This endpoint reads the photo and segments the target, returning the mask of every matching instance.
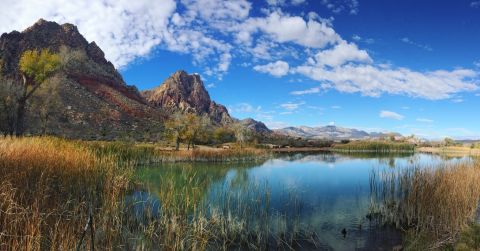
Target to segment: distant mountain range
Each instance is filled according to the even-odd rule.
[[[315,127],[302,126],[296,127],[288,127],[281,129],[277,129],[273,132],[284,135],[293,137],[297,137],[309,139],[329,139],[333,140],[352,139],[357,139],[380,138],[390,136],[390,135],[401,136],[400,134],[396,133],[370,132],[372,133],[361,130],[349,128],[345,128],[332,125],[327,125],[329,126]]]

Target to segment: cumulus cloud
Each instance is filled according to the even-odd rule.
[[[333,88],[341,92],[352,93],[360,93],[366,96],[378,97],[383,93],[404,95],[434,100],[449,98],[453,94],[464,91],[470,91],[477,90],[478,86],[472,79],[478,75],[473,70],[459,69],[451,71],[437,70],[439,71],[421,72],[413,71],[406,68],[395,68],[370,64],[347,64],[343,66],[331,68],[315,65],[305,65],[297,67],[292,70],[313,79],[324,83],[323,88]]]
[[[107,58],[119,67],[125,66],[136,58],[148,55],[153,48],[161,43],[170,18],[177,6],[174,0],[163,0],[157,1],[143,0],[133,1],[125,0],[79,1],[46,0],[42,1],[30,0],[4,0],[1,5],[9,7],[0,9],[0,32],[8,32],[12,30],[23,30],[41,18],[62,23],[72,23],[78,26],[80,32],[90,41],[95,41],[104,51]]]
[[[385,110],[381,110],[379,116],[382,118],[387,118],[397,120],[403,120],[404,118],[404,116],[392,111]]]
[[[333,67],[340,66],[348,62],[365,62],[369,63],[373,61],[365,50],[359,50],[355,44],[349,43],[342,41],[333,48],[325,50],[319,52],[315,55],[316,63],[313,61],[310,62],[319,66],[329,66]]]
[[[275,61],[277,62],[267,64],[265,65],[260,65],[254,66],[254,70],[259,71],[257,72],[267,73],[272,75],[276,77],[281,77],[287,75],[289,70],[289,65],[287,62],[283,61]]]

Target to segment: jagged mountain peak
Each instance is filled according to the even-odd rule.
[[[211,100],[210,96],[204,85],[199,74],[189,74],[183,70],[179,70],[166,79],[161,85],[153,89],[142,92],[142,94],[151,105],[155,107],[161,107],[172,111],[179,110],[185,112],[193,112],[200,115],[207,114],[211,117],[213,121],[222,124],[229,123],[233,121],[226,108],[222,105],[218,104]]]

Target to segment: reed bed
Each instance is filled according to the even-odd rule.
[[[112,243],[101,243],[101,240],[112,240],[116,233],[108,227],[114,219],[118,204],[118,198],[124,195],[128,184],[129,176],[128,167],[123,167],[120,171],[114,158],[100,158],[86,148],[78,144],[55,138],[0,138],[0,250],[70,250],[76,247],[88,218],[93,215],[95,226],[99,231],[94,232],[99,246],[110,247]],[[90,245],[91,241],[87,239],[83,245]]]
[[[298,249],[301,245],[315,247],[317,240],[315,233],[299,223],[298,216],[299,212],[295,211],[289,214],[271,210],[270,205],[270,193],[266,184],[259,183],[254,185],[241,184],[230,182],[218,186],[209,191],[205,189],[211,185],[212,180],[199,178],[195,175],[184,173],[179,176],[165,176],[163,181],[155,191],[148,191],[156,197],[142,200],[134,199],[127,208],[136,212],[131,214],[137,215],[134,225],[132,219],[128,219],[128,224],[138,227],[136,232],[145,234],[130,237],[138,245],[143,245],[146,249],[179,250],[229,250],[233,249],[246,250],[289,250]],[[184,186],[179,188],[179,183]],[[295,203],[294,197],[291,203]]]
[[[332,151],[347,152],[373,152],[378,153],[399,152],[415,152],[415,145],[407,143],[400,143],[381,141],[352,141],[345,144],[337,144],[332,147]]]
[[[315,235],[298,224],[294,216],[271,212],[269,205],[269,192],[266,188],[225,184],[232,189],[216,190],[211,196],[206,189],[212,185],[211,180],[183,174],[181,186],[173,177],[165,177],[153,199],[150,192],[146,194],[144,186],[133,181],[133,161],[138,155],[131,157],[120,156],[121,151],[100,152],[85,142],[46,138],[0,138],[0,250],[89,250],[93,248],[100,250],[180,250],[257,249],[293,249],[301,244],[315,245]]]
[[[457,241],[460,235],[474,220],[480,200],[480,166],[471,160],[457,163],[445,163],[440,166],[433,167],[427,166],[414,166],[393,171],[373,172],[370,180],[372,195],[372,207],[370,216],[376,216],[382,223],[393,224],[407,233],[407,249],[440,249],[450,245]]]
[[[96,153],[100,155],[116,155],[120,160],[129,161],[134,161],[140,164],[170,162],[239,162],[259,160],[271,157],[271,153],[264,149],[248,148],[217,149],[215,148],[198,148],[191,150],[181,150],[177,151],[171,150],[166,150],[153,144],[139,144],[116,142],[87,142],[85,144],[93,148]]]

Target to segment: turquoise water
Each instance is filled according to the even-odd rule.
[[[317,249],[324,250],[388,250],[401,243],[401,234],[396,230],[370,222],[366,217],[369,212],[370,200],[369,179],[373,172],[393,171],[417,164],[436,165],[445,162],[463,161],[467,158],[446,158],[435,155],[417,154],[389,155],[363,154],[347,155],[324,153],[311,155],[298,154],[275,158],[260,163],[222,164],[201,163],[197,164],[166,164],[146,167],[139,170],[137,175],[147,188],[136,192],[133,196],[138,200],[149,201],[149,205],[155,212],[159,210],[161,203],[159,195],[164,184],[168,182],[176,189],[193,193],[196,201],[212,208],[218,207],[222,210],[231,210],[234,214],[236,209],[250,203],[254,204],[261,200],[265,203],[269,214],[278,216],[286,221],[293,221],[306,228],[315,232],[318,244]],[[188,187],[195,187],[194,191],[190,191]]]

